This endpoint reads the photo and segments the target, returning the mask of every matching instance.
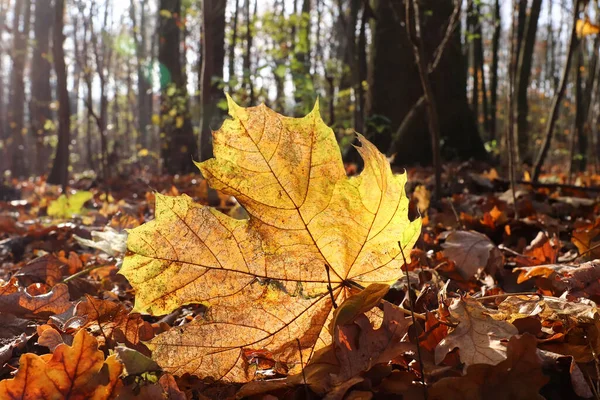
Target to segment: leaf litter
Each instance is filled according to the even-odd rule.
[[[215,134],[215,158],[198,165],[202,173],[169,178],[142,170],[125,179],[94,183],[83,177],[75,180],[66,195],[40,178],[12,182],[18,197],[0,203],[0,352],[0,398],[188,399],[199,398],[374,398],[397,395],[409,399],[435,398],[515,399],[597,397],[600,378],[596,368],[600,346],[598,236],[598,192],[568,188],[521,185],[514,205],[505,184],[490,166],[474,164],[446,165],[446,197],[440,202],[431,202],[432,172],[426,168],[409,168],[405,174],[395,174],[384,156],[360,136],[364,170],[359,176],[354,165],[343,165],[333,133],[322,121],[317,107],[304,118],[286,118],[263,106],[244,109],[229,100],[231,118]]]

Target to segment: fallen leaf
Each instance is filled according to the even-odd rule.
[[[25,265],[14,275],[25,287],[33,283],[44,283],[50,286],[54,286],[61,281],[63,275],[60,267],[64,265],[57,257],[47,253],[46,255],[36,258]]]
[[[52,315],[61,313],[67,310],[72,306],[69,300],[69,293],[67,285],[63,284],[58,284],[48,293],[37,295],[31,295],[24,289],[18,286],[16,278],[12,278],[9,282],[0,287],[0,312],[9,313],[16,316],[25,317],[47,318]]]
[[[54,352],[54,350],[60,345],[65,343],[60,333],[55,329],[48,325],[42,325],[37,327],[38,340],[37,341],[38,344],[49,348],[50,352]]]
[[[332,382],[335,386],[347,381],[363,372],[369,370],[376,364],[387,363],[406,352],[416,352],[416,346],[408,341],[400,341],[408,331],[410,318],[406,316],[393,305],[385,301],[384,306],[384,319],[379,329],[373,329],[373,325],[364,314],[357,317],[352,324],[338,325],[335,335],[336,356],[340,364],[340,372],[332,375]]]
[[[147,372],[160,370],[160,367],[151,359],[136,350],[123,346],[117,346],[115,349],[119,359],[124,365],[127,375],[138,375]]]
[[[304,364],[321,348],[331,342],[330,334],[324,328],[332,313],[332,296],[339,305],[360,286],[365,287],[372,283],[394,283],[402,274],[403,254],[408,255],[420,232],[420,219],[410,222],[407,215],[409,201],[404,192],[406,175],[394,175],[386,158],[361,135],[358,150],[364,160],[364,170],[360,176],[350,178],[346,176],[335,134],[322,122],[317,105],[308,116],[300,119],[283,117],[263,105],[246,109],[238,106],[229,98],[230,119],[214,134],[214,158],[198,165],[212,187],[236,198],[249,214],[249,220],[236,220],[213,209],[195,204],[187,196],[171,197],[156,194],[156,219],[129,232],[128,247],[134,254],[125,258],[121,271],[136,290],[135,311],[156,314],[165,314],[184,304],[202,303],[210,308],[204,317],[159,335],[149,343],[155,359],[165,371],[178,375],[186,373],[243,383],[254,378],[254,373],[244,358],[244,352],[265,350],[279,363],[289,365],[293,374],[301,370],[300,350]]]
[[[598,309],[593,305],[582,303],[576,303],[563,299],[545,295],[542,299],[537,296],[532,297],[524,296],[509,296],[498,305],[498,310],[504,313],[512,319],[520,318],[528,316],[538,316],[543,320],[548,320],[552,321],[559,320],[565,320],[573,318],[583,322],[592,322]]]
[[[479,269],[487,269],[492,275],[496,268],[502,267],[504,260],[500,251],[488,237],[480,233],[472,231],[453,231],[446,236],[444,244],[442,246],[444,256],[455,262],[457,270],[459,271],[464,279],[469,279],[475,275]]]
[[[455,348],[459,348],[461,361],[467,366],[481,363],[495,365],[506,359],[506,347],[502,342],[519,333],[517,328],[505,321],[497,321],[489,315],[496,311],[487,309],[474,299],[467,297],[455,299],[449,308],[451,319],[458,322],[458,326],[447,336],[441,340],[435,349],[435,364],[441,363],[447,354]]]
[[[92,231],[91,233],[92,239],[87,239],[74,235],[74,237],[80,245],[93,248],[98,249],[111,256],[116,257],[123,255],[127,249],[126,240],[127,242],[127,231],[120,232],[109,226],[106,226],[103,231]]]
[[[461,400],[465,399],[474,400],[500,400],[509,399],[522,400],[545,399],[538,393],[549,380],[542,372],[541,361],[537,354],[536,341],[534,337],[526,334],[520,337],[512,337],[508,343],[506,351],[506,359],[496,365],[482,364],[473,364],[468,367],[465,375],[461,377],[454,377],[444,378],[432,385],[429,391],[429,398],[433,400]]]
[[[80,330],[75,336],[72,347],[62,343],[57,346],[53,354],[41,356],[30,353],[22,354],[19,363],[19,368],[14,378],[0,381],[0,399],[67,399],[71,400],[86,399],[102,400],[114,398],[114,389],[118,384],[121,367],[112,356],[108,358],[105,364],[103,352],[99,351],[96,339],[84,330]],[[100,380],[103,369],[108,370],[107,376]]]
[[[339,325],[344,325],[352,322],[360,315],[370,310],[377,305],[390,289],[389,285],[375,283],[370,285],[362,291],[347,298],[339,307],[334,310],[330,325],[329,331],[333,334],[335,328]]]
[[[600,258],[600,218],[597,218],[595,222],[581,226],[577,226],[573,231],[571,241],[577,248],[581,256],[587,257],[587,259],[594,258]]]
[[[129,313],[126,309],[123,304],[110,301],[97,299],[88,295],[84,301],[78,303],[75,310],[75,315],[88,319],[84,326],[93,330],[99,330],[104,337],[127,343],[131,345],[136,345],[142,340],[149,340],[153,337],[151,325],[142,319],[140,313]]]
[[[48,205],[47,214],[52,217],[61,218],[70,218],[74,215],[81,214],[84,204],[89,200],[93,198],[93,193],[86,191],[78,191],[71,195],[67,196],[63,194],[58,199],[53,201]]]

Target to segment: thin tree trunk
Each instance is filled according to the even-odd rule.
[[[8,137],[6,116],[5,99],[4,67],[4,63],[0,62],[0,140],[6,141]],[[6,28],[6,19],[7,11],[10,7],[10,0],[0,0],[0,32],[4,32]],[[9,169],[7,152],[7,148],[3,147],[0,151],[0,170],[4,170]],[[3,46],[0,46],[0,60],[3,60]]]
[[[312,108],[312,101],[314,94],[310,84],[311,79],[310,74],[310,37],[311,25],[310,21],[311,5],[311,0],[303,0],[301,14],[299,21],[298,33],[294,47],[294,59],[292,63],[292,79],[294,84],[295,114],[298,115],[304,114],[308,109]]]
[[[25,98],[25,88],[24,73],[28,52],[28,42],[31,14],[31,0],[16,0],[15,5],[13,19],[13,39],[12,58],[13,62],[12,67],[10,93],[10,98],[11,106],[9,110],[8,118],[11,129],[12,145],[10,149],[10,153],[12,158],[11,168],[13,176],[23,177],[28,175],[29,169],[27,164],[25,134],[27,131],[24,124]]]
[[[252,18],[250,10],[250,0],[246,0],[245,3],[246,36],[246,47],[243,59],[243,84],[248,100],[249,105],[254,105],[254,98],[253,79],[251,71],[252,65],[251,66],[252,43],[253,39],[252,28]]]
[[[426,104],[428,125],[431,137],[432,155],[435,178],[435,190],[433,196],[434,199],[438,200],[442,197],[441,175],[442,167],[441,163],[440,140],[440,133],[439,122],[434,95],[426,66],[428,62],[425,58],[421,33],[422,28],[421,25],[420,8],[417,0],[407,0],[406,7],[406,24],[409,37],[412,42],[414,55],[417,66]],[[410,3],[412,2],[414,16],[414,38],[412,37],[413,33],[410,24]]]
[[[585,136],[583,132],[583,121],[584,107],[582,99],[583,97],[582,78],[581,69],[584,65],[583,56],[583,41],[580,41],[574,55],[577,59],[575,71],[574,87],[575,101],[575,117],[573,123],[573,128],[571,131],[571,139],[569,157],[568,180],[568,184],[572,184],[573,175],[581,170],[583,159],[576,160],[575,158],[584,157],[583,153],[577,154],[577,145],[581,146],[582,140],[585,141]]]
[[[48,164],[51,150],[46,143],[46,137],[51,131],[47,122],[52,119],[52,113],[50,109],[50,105],[52,101],[52,92],[50,84],[51,73],[50,44],[50,36],[52,21],[52,9],[50,1],[37,1],[35,4],[35,17],[34,30],[35,44],[33,50],[31,69],[31,101],[30,109],[31,114],[30,118],[32,131],[35,138],[36,152],[35,173],[42,174],[48,170]]]
[[[363,84],[367,79],[367,49],[366,28],[368,20],[370,17],[370,6],[368,9],[365,4],[363,9],[357,47],[358,78],[355,83],[357,100],[355,106],[355,130],[358,132],[365,132],[364,122],[365,118],[365,92]]]
[[[146,8],[147,0],[139,1],[140,8],[139,17],[140,19],[139,32],[137,28],[137,18],[135,6],[137,0],[131,0],[130,13],[130,18],[132,22],[133,34],[136,50],[137,82],[137,100],[138,140],[139,147],[146,150],[149,146],[149,127],[151,120],[151,104],[152,100],[150,92],[152,88],[148,76],[152,73],[147,58]]]
[[[529,152],[529,143],[528,120],[529,107],[527,95],[531,74],[533,55],[538,23],[542,0],[533,0],[528,14],[523,37],[522,37],[516,70],[515,92],[516,98],[515,120],[516,126],[515,132],[518,144],[518,158],[521,163],[531,163],[531,156]]]
[[[212,129],[218,129],[224,117],[217,106],[218,102],[223,98],[223,92],[219,87],[217,81],[222,79],[225,50],[225,2],[218,0],[203,0],[203,13],[202,36],[204,41],[203,52],[202,78],[201,99],[202,119],[201,123],[200,156],[201,161],[207,160],[213,156],[212,137]]]
[[[474,70],[475,68],[474,76],[478,83],[479,92],[481,96],[482,111],[484,124],[483,125],[486,132],[489,136],[489,112],[488,99],[486,89],[486,84],[484,68],[484,57],[483,36],[480,6],[478,2],[474,6],[474,10],[477,16],[477,22],[475,26],[474,53]]]
[[[68,183],[69,151],[70,133],[70,108],[69,95],[67,87],[67,73],[63,46],[65,38],[63,31],[64,19],[64,12],[65,0],[55,0],[55,16],[53,32],[53,53],[54,65],[57,82],[57,96],[59,101],[58,122],[58,142],[52,169],[48,178],[48,183],[62,185],[64,189]]]
[[[576,25],[579,13],[581,1],[577,0],[573,6],[573,12],[571,24],[571,30],[566,61],[560,83],[554,97],[544,136],[544,140],[540,151],[537,156],[533,169],[532,178],[534,182],[538,182],[543,165],[550,147],[559,110],[561,101],[567,85],[569,72],[572,61],[572,56],[577,46],[578,42],[576,31]]]
[[[491,68],[490,91],[490,128],[489,132],[490,136],[490,140],[496,140],[497,124],[497,107],[498,85],[498,73],[499,45],[502,28],[501,23],[500,4],[499,0],[495,0],[494,13],[494,28],[492,42],[492,59]]]
[[[181,0],[160,0],[160,23],[159,62],[164,68],[161,74],[161,126],[164,137],[162,141],[161,153],[165,170],[170,174],[188,173],[196,170],[192,160],[197,157],[197,144],[193,131],[189,110],[189,102],[187,90],[185,83],[186,79],[181,60],[181,30],[180,25],[184,22],[181,13]]]
[[[231,24],[232,24],[232,35],[230,44],[229,48],[228,63],[228,76],[229,82],[228,86],[231,93],[235,90],[235,51],[237,43],[238,18],[239,10],[239,0],[235,0],[235,6]]]
[[[476,25],[478,22],[478,17],[475,11],[474,4],[474,0],[469,0],[467,7],[467,16],[466,20],[468,36],[467,36],[469,47],[468,45],[470,71],[472,79],[471,104],[472,110],[476,117],[477,121],[479,121],[479,89],[478,68],[476,56]]]

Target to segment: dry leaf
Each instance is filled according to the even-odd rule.
[[[441,363],[447,354],[455,348],[460,349],[460,359],[467,366],[481,363],[495,365],[506,359],[506,346],[501,342],[509,339],[518,333],[518,329],[508,322],[496,320],[489,315],[496,312],[487,309],[475,300],[467,297],[455,299],[449,308],[451,318],[458,322],[458,326],[447,336],[439,342],[435,350],[435,364]]]
[[[488,237],[480,233],[473,231],[452,231],[446,238],[445,242],[442,246],[444,256],[455,262],[457,270],[459,271],[464,279],[469,279],[475,275],[479,269],[486,269],[492,274],[495,270],[503,265],[503,257],[500,251]]]
[[[370,285],[362,291],[347,298],[339,307],[334,310],[329,329],[330,333],[333,333],[336,326],[350,323],[355,320],[358,316],[367,312],[377,305],[389,290],[389,285],[375,283]]]
[[[335,332],[335,339],[332,344],[317,351],[315,355],[301,373],[286,378],[266,381],[254,381],[243,386],[238,393],[238,398],[267,393],[285,388],[292,388],[306,383],[312,390],[320,396],[330,399],[343,398],[348,389],[357,383],[363,381],[362,374],[377,365],[387,365],[390,361],[406,352],[416,353],[416,346],[409,342],[400,340],[407,334],[410,323],[410,317],[406,317],[399,309],[390,303],[385,302],[383,320],[381,325],[378,329],[374,329],[373,324],[365,314],[357,315],[354,321],[350,321],[345,325],[337,325]]]
[[[563,299],[549,296],[545,296],[541,299],[536,296],[532,297],[524,296],[509,296],[498,305],[498,310],[504,313],[512,320],[519,318],[538,315],[543,320],[548,320],[552,321],[561,320],[565,321],[571,318],[575,318],[583,322],[591,323],[594,320],[597,309],[594,304],[576,303]]]
[[[408,331],[411,317],[407,317],[392,304],[384,302],[384,320],[380,328],[375,330],[368,318],[364,315],[358,316],[352,324],[341,325],[336,328],[335,340],[336,356],[340,364],[340,371],[332,377],[334,385],[341,384],[378,364],[385,364],[406,352],[416,351],[416,346],[408,341],[400,341]]]
[[[16,277],[12,279],[0,288],[0,312],[9,313],[16,316],[29,317],[46,318],[52,315],[64,312],[72,306],[69,300],[69,295],[68,286],[64,284],[57,284],[50,292],[43,294],[33,295],[23,288],[18,286]]]
[[[88,319],[84,327],[95,329],[100,331],[103,336],[107,338],[113,338],[118,341],[127,343],[130,345],[136,345],[141,341],[150,340],[153,336],[153,331],[151,325],[142,319],[140,313],[129,313],[126,309],[123,304],[105,300],[96,299],[88,295],[85,301],[78,303],[74,314]]]
[[[571,241],[577,248],[580,255],[589,259],[600,257],[600,218],[597,218],[595,222],[576,227],[573,231]]]
[[[54,286],[61,281],[63,275],[61,271],[61,268],[64,264],[57,258],[51,254],[47,254],[31,261],[24,266],[14,275],[24,286],[28,286],[34,283],[44,283],[50,286]]]
[[[102,400],[116,397],[115,389],[119,384],[119,377],[122,367],[113,357],[109,357],[105,364],[103,352],[99,351],[96,339],[84,330],[80,330],[75,336],[72,347],[62,343],[56,347],[53,354],[41,356],[30,353],[22,354],[19,363],[19,368],[14,378],[0,381],[0,399],[58,399],[81,400],[87,399]]]
[[[136,290],[135,311],[164,314],[184,304],[202,303],[210,307],[204,318],[162,334],[150,342],[154,358],[166,371],[178,375],[186,373],[239,382],[252,380],[254,372],[243,355],[259,351],[271,355],[275,362],[289,365],[294,373],[300,371],[299,346],[305,363],[331,339],[325,327],[332,314],[331,296],[339,304],[356,290],[353,286],[395,282],[401,275],[402,253],[408,256],[420,232],[420,219],[410,222],[407,217],[408,201],[404,189],[406,175],[394,175],[386,158],[361,135],[358,150],[366,164],[359,177],[347,178],[333,131],[323,123],[317,107],[305,118],[283,117],[263,105],[244,109],[228,98],[231,118],[214,135],[214,158],[198,165],[212,187],[236,198],[248,212],[249,220],[236,220],[213,209],[195,204],[187,196],[171,197],[156,194],[156,219],[129,232],[128,247],[134,254],[126,258],[121,271]]]
[[[465,376],[444,378],[432,385],[428,392],[430,400],[502,400],[506,399],[525,400],[544,399],[539,393],[542,387],[548,382],[548,378],[542,373],[541,362],[537,354],[536,341],[532,335],[522,335],[524,336],[511,338],[507,346],[507,358],[496,365],[482,364],[473,364],[468,367]]]

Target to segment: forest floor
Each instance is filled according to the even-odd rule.
[[[600,398],[600,320],[596,306],[600,296],[600,177],[582,176],[575,180],[588,188],[569,187],[559,175],[542,177],[551,184],[535,186],[525,182],[517,186],[515,205],[507,183],[488,166],[467,164],[446,166],[444,184],[448,195],[436,203],[430,197],[432,171],[422,168],[409,169],[407,191],[411,200],[410,217],[423,216],[423,232],[411,254],[409,281],[399,280],[385,297],[388,301],[414,311],[418,317],[404,340],[418,346],[420,356],[400,355],[379,364],[375,361],[329,393],[330,398],[388,398],[401,394],[408,399],[423,399],[426,384],[428,398],[487,398],[533,398],[538,392],[547,399]],[[153,219],[155,192],[169,195],[188,194],[198,203],[212,206],[229,215],[244,215],[234,199],[209,190],[198,174],[178,177],[157,176],[140,172],[106,182],[80,177],[69,189],[79,192],[81,205],[59,199],[59,190],[40,178],[14,182],[0,188],[0,395],[24,363],[44,362],[49,371],[61,360],[63,372],[68,372],[73,358],[95,359],[95,370],[84,375],[86,384],[72,380],[69,387],[88,396],[151,399],[220,399],[246,395],[256,398],[319,398],[303,384],[248,386],[240,393],[241,385],[200,379],[186,375],[178,378],[165,373],[150,358],[153,354],[144,343],[156,335],[200,317],[205,309],[202,305],[185,306],[161,318],[131,313],[135,294],[126,279],[117,273],[123,259],[125,231]],[[408,285],[411,289],[413,303],[406,294]],[[23,381],[23,388],[34,383]]]

